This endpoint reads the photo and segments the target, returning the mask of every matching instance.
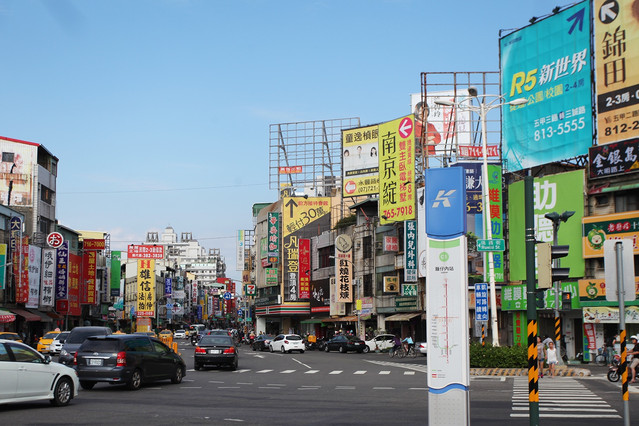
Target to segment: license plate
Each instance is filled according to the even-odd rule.
[[[93,366],[102,366],[103,364],[103,360],[101,359],[88,359],[88,365]]]
[[[220,350],[214,349],[213,350],[209,350],[208,353],[211,354],[219,354],[223,351]]]
[[[356,346],[360,345],[360,343],[355,343]]]

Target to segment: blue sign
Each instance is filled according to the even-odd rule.
[[[447,167],[449,168],[427,169],[425,173],[425,183],[426,232],[429,238],[450,238],[466,234],[466,196],[464,176],[464,169],[460,167]]]
[[[592,110],[591,87],[590,34],[591,15],[588,2],[582,2],[500,39],[500,60],[504,103],[521,98],[528,100],[527,104],[516,106],[504,105],[503,110],[502,131],[504,167],[511,172],[587,154],[592,142]]]
[[[228,301],[229,299],[230,301],[233,297],[232,293],[228,292],[226,292],[223,294],[223,298]]]
[[[200,320],[202,319],[203,308],[202,305],[197,305],[197,319]]]
[[[475,321],[488,321],[488,287],[487,283],[475,283]]]
[[[168,277],[166,278],[165,279],[165,296],[167,297],[171,297],[172,293],[172,278]]]
[[[243,312],[244,313],[242,309],[238,309],[237,314],[239,317],[243,316]]]

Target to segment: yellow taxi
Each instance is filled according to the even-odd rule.
[[[159,334],[159,337],[171,337],[173,336],[173,332],[172,331],[167,329],[163,329]]]
[[[41,353],[49,353],[49,348],[55,337],[60,333],[59,329],[54,331],[51,331],[47,333],[42,337],[38,340],[36,350]]]
[[[21,338],[17,333],[11,332],[0,332],[0,339],[13,340],[19,342],[23,342]]]
[[[152,331],[137,331],[132,334],[134,334],[145,335],[151,337],[157,338],[158,337],[156,333]]]
[[[127,334],[121,331],[122,330],[118,330],[113,333],[113,334],[118,335],[120,335]]]

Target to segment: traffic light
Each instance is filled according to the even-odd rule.
[[[535,294],[536,309],[545,309],[545,292],[543,291],[538,291]]]
[[[567,256],[569,251],[569,245],[551,245],[551,243],[540,243],[536,245],[538,249],[537,255],[538,273],[538,288],[551,288],[553,282],[563,280],[569,277],[570,268],[553,267],[552,261]]]
[[[571,308],[571,302],[572,294],[569,292],[562,292],[561,298],[562,304],[562,310],[570,310]]]

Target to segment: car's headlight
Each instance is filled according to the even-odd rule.
[[[66,351],[66,350],[62,349],[60,353],[60,356],[66,356],[70,354]]]

